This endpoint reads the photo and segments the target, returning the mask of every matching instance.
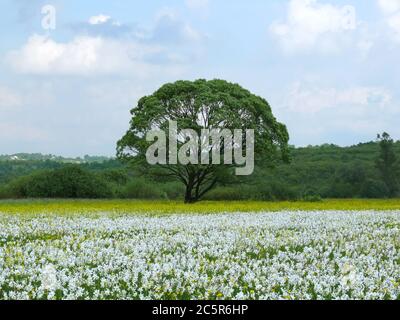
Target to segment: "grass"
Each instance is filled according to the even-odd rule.
[[[275,202],[239,201],[206,201],[188,205],[181,202],[171,201],[120,200],[50,200],[42,199],[40,200],[4,200],[0,201],[0,213],[13,213],[17,214],[34,213],[55,213],[59,214],[78,213],[99,213],[103,212],[126,213],[153,213],[160,214],[183,213],[207,213],[230,212],[249,212],[272,211],[295,210],[305,211],[320,210],[376,210],[380,211],[389,210],[400,210],[400,199],[382,200],[351,199],[329,200],[325,200],[318,202],[287,202],[289,201]]]

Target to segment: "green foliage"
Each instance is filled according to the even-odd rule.
[[[128,131],[117,143],[117,157],[122,160],[137,163],[148,175],[166,175],[174,178],[185,186],[185,202],[196,202],[215,187],[232,172],[223,165],[169,165],[149,166],[145,158],[146,152],[153,142],[146,141],[146,135],[149,130],[159,130],[168,131],[170,121],[176,121],[179,129],[193,129],[200,137],[202,129],[254,129],[255,137],[255,159],[259,161],[260,165],[271,164],[278,159],[289,160],[288,143],[289,137],[286,127],[276,120],[269,105],[266,100],[249,92],[237,84],[230,83],[223,80],[213,80],[209,81],[201,79],[194,81],[181,81],[165,84],[153,94],[140,99],[137,106],[131,110],[132,117]],[[178,143],[178,150],[186,141],[182,138]],[[163,168],[163,173],[159,171]]]
[[[106,198],[112,196],[111,190],[104,180],[97,176],[85,170],[78,166],[73,165],[69,165],[53,171],[41,171],[28,176],[19,178],[10,184],[8,190],[14,197],[23,198],[25,197],[30,198]]]
[[[309,202],[317,202],[322,201],[322,198],[320,194],[317,189],[313,188],[310,188],[304,192],[301,197],[301,200]]]
[[[19,177],[29,175],[35,172],[46,170],[52,170],[61,168],[71,163],[67,159],[53,156],[53,159],[47,159],[43,160],[44,156],[40,156],[36,154],[30,156],[27,154],[23,154],[25,158],[30,160],[24,160],[17,158],[20,160],[9,160],[11,156],[0,156],[0,183],[6,183]],[[87,170],[102,172],[109,170],[123,170],[124,168],[123,164],[116,160],[109,160],[101,162],[81,162],[76,164]],[[98,159],[105,158],[103,157],[92,157]],[[6,160],[1,160],[2,158]]]
[[[121,198],[142,199],[168,199],[167,194],[158,187],[155,183],[149,182],[143,179],[139,178],[131,181],[124,187],[121,193]]]
[[[388,197],[390,193],[386,185],[383,181],[371,179],[367,179],[363,185],[361,191],[361,197],[364,198],[369,198],[373,199],[380,198],[384,198]]]
[[[162,188],[162,190],[169,200],[183,200],[183,196],[185,192],[185,188],[182,183],[176,182],[168,182],[161,184],[157,184],[157,186]]]
[[[257,199],[262,200],[271,200],[275,201],[284,200],[296,200],[299,196],[296,191],[295,187],[289,185],[279,180],[271,181],[264,184],[258,187],[258,191],[256,194]]]
[[[322,201],[322,197],[321,196],[317,194],[312,194],[314,195],[305,195],[302,199],[303,201],[308,202],[318,202]]]
[[[61,168],[64,165],[61,163],[56,161],[46,160],[45,161],[39,160],[18,160],[16,161],[6,160],[4,161],[0,161],[0,184],[9,182],[19,177],[25,176],[37,171],[44,170],[49,170]]]
[[[382,173],[376,165],[381,153],[379,142],[371,142],[349,147],[340,147],[333,145],[325,145],[317,147],[297,148],[291,147],[291,164],[276,164],[274,168],[256,167],[255,173],[251,176],[242,178],[231,176],[222,181],[218,187],[207,194],[206,199],[221,200],[301,200],[316,201],[320,198],[388,198],[393,197],[383,178]],[[183,184],[161,176],[153,180],[139,175],[141,168],[137,167],[127,169],[117,159],[100,163],[81,163],[78,167],[89,174],[85,175],[86,183],[97,197],[133,198],[182,200],[185,190]],[[49,189],[60,190],[64,189],[54,184],[65,184],[64,180],[60,178],[55,179],[52,174],[69,165],[53,161],[35,161],[0,161],[0,198],[22,198],[41,195],[48,196],[56,196]],[[394,142],[392,146],[395,155],[400,155],[400,142]],[[51,182],[46,178],[52,175]]]
[[[396,154],[394,150],[394,142],[388,133],[384,132],[382,135],[378,135],[378,139],[379,143],[380,151],[378,159],[376,161],[376,166],[380,173],[381,177],[387,188],[391,197],[396,196],[399,190],[399,173],[400,175],[399,164]]]

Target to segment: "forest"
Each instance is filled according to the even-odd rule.
[[[204,200],[297,200],[316,201],[329,198],[390,198],[399,196],[399,175],[400,141],[395,142],[388,136],[379,140],[346,147],[329,144],[298,148],[290,146],[290,163],[279,162],[264,167],[257,162],[255,172],[249,177],[236,177],[223,181],[206,195]],[[38,198],[110,198],[133,199],[158,199],[181,200],[184,193],[184,186],[177,181],[145,176],[141,172],[140,168],[123,163],[116,159],[104,157],[67,158],[36,154],[21,154],[9,156],[0,156],[0,199]]]

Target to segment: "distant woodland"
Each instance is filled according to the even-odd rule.
[[[389,136],[383,136],[378,141],[360,144],[349,147],[341,147],[334,145],[311,146],[303,148],[290,147],[290,163],[276,163],[266,167],[258,163],[254,174],[248,177],[236,177],[221,183],[206,196],[206,200],[295,200],[318,201],[324,198],[387,198],[399,196],[399,175],[400,141],[394,143]],[[111,158],[86,156],[82,158],[69,159],[50,155],[32,154],[0,155],[0,199],[27,198],[121,198],[144,199],[163,199],[180,200],[183,193],[183,186],[175,181],[164,178],[149,178],[142,175],[140,169]]]

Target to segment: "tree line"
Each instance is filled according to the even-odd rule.
[[[302,200],[317,201],[324,198],[391,198],[400,196],[400,167],[399,163],[400,149],[400,142],[396,142],[386,133],[382,133],[375,141],[348,147],[341,147],[334,145],[311,146],[303,148],[289,147],[290,163],[280,162],[268,168],[257,166],[253,175],[249,177],[235,177],[222,181],[203,198],[209,200]],[[183,185],[171,178],[143,175],[141,168],[127,165],[116,159],[93,163],[70,164],[52,160],[0,161],[0,198],[113,198],[184,200],[185,190]]]

